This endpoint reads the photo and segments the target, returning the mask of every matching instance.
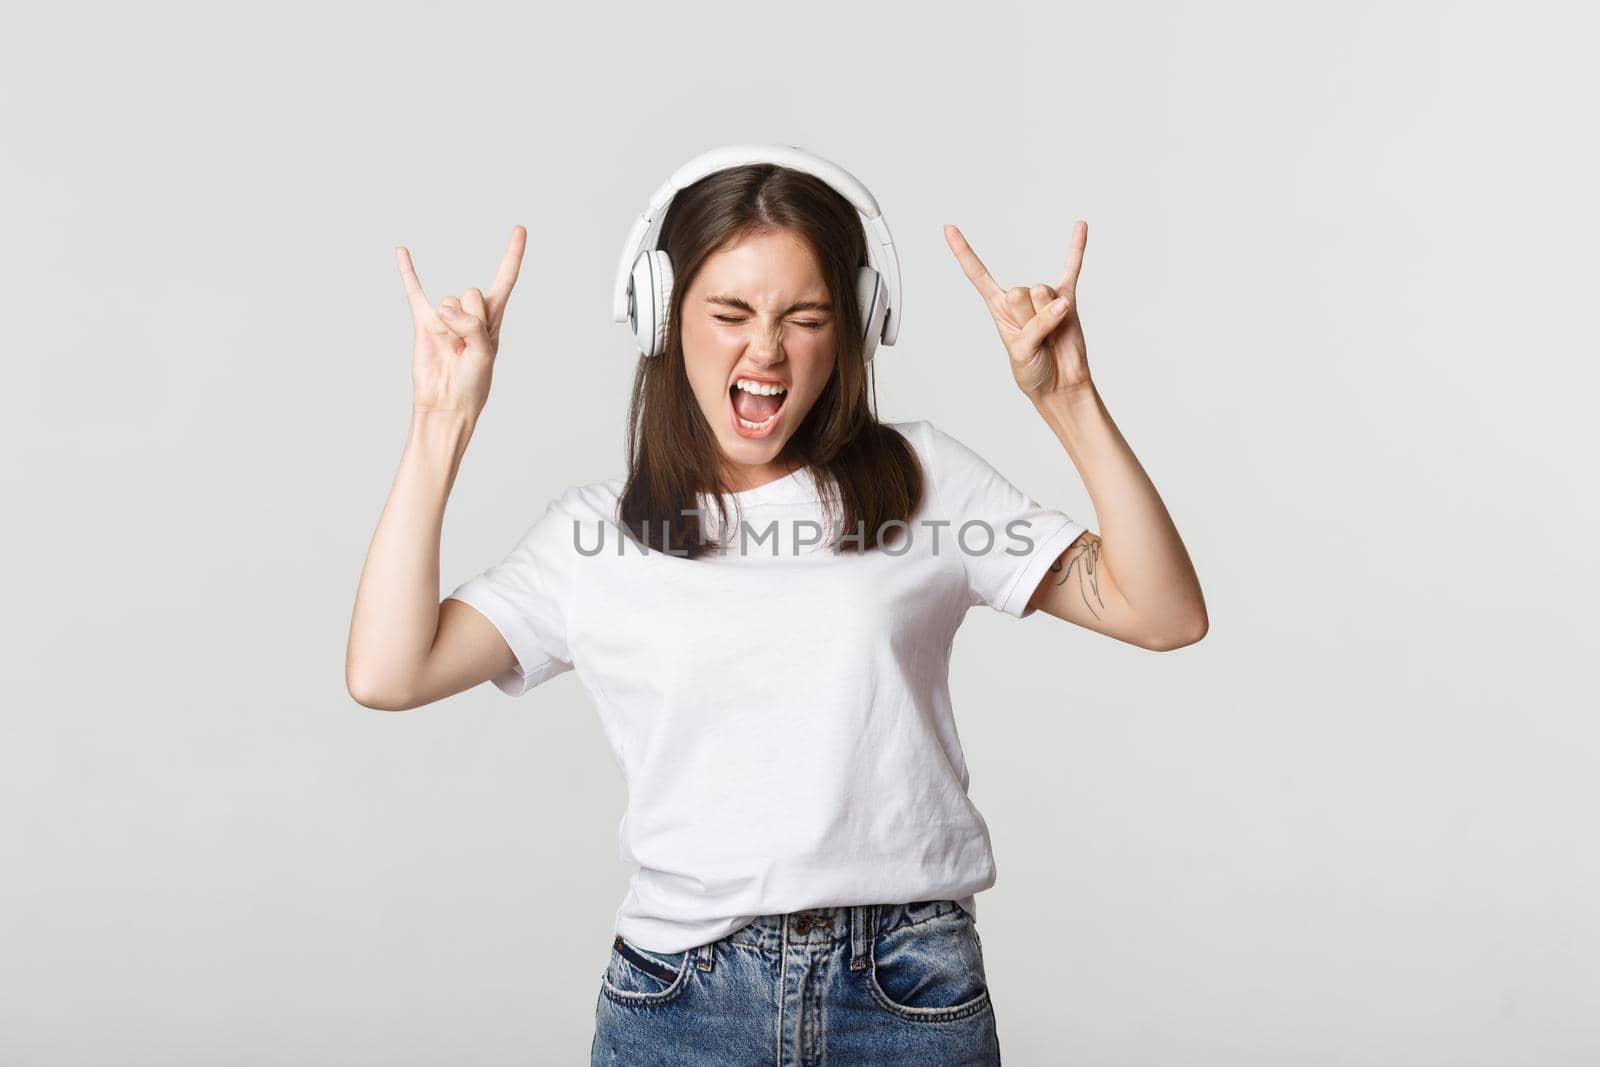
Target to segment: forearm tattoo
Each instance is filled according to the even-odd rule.
[[[1084,602],[1096,619],[1101,618],[1090,602],[1089,593],[1093,593],[1094,601],[1104,607],[1098,588],[1097,564],[1099,552],[1100,538],[1091,532],[1085,532],[1050,566],[1050,573],[1057,576],[1055,585],[1064,584],[1076,571],[1079,586]]]

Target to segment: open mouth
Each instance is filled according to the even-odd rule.
[[[737,427],[751,434],[759,434],[775,424],[788,398],[788,390],[782,386],[757,383],[747,379],[737,379],[729,388],[730,401]]]

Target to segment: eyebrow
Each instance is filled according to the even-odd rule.
[[[749,303],[736,297],[725,295],[713,295],[706,298],[706,303],[728,307],[754,314],[755,310]],[[810,310],[822,312],[832,312],[831,302],[823,301],[804,300],[794,303],[787,308],[784,314],[795,311]]]

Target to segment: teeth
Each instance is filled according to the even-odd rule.
[[[761,422],[752,422],[736,415],[735,416],[739,423],[748,428],[754,430],[760,429],[764,427],[776,417],[776,413]]]
[[[736,388],[758,395],[778,395],[786,392],[786,388],[780,384],[760,383],[740,378],[735,384]]]

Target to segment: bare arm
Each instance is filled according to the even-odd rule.
[[[474,609],[456,601],[439,602],[439,555],[445,505],[473,429],[473,421],[451,412],[414,413],[399,469],[368,550],[355,601],[346,660],[346,685],[352,697],[363,706],[383,710],[403,710],[426,704],[474,686],[511,667],[515,657],[497,630]]]
[[[511,668],[516,658],[496,628],[473,608],[455,601],[439,602],[439,556],[443,517],[448,496],[489,391],[505,303],[516,280],[527,232],[516,226],[488,295],[472,288],[441,301],[437,309],[427,303],[405,247],[396,248],[396,261],[404,283],[414,323],[413,379],[414,397],[411,425],[398,470],[369,548],[358,586],[349,635],[345,668],[347,690],[360,705],[381,710],[406,710],[460,692]]]
[[[1087,241],[1087,222],[1076,221],[1063,272],[1055,286],[1039,284],[1002,290],[956,226],[946,226],[946,239],[963,270],[983,298],[1005,346],[1016,383],[1057,436],[1085,482],[1104,534],[1083,533],[1060,555],[1028,601],[1030,607],[1151,650],[1168,650],[1201,640],[1209,625],[1197,576],[1173,522],[1155,488],[1105,408],[1090,376],[1076,290]]]
[[[1109,416],[1095,388],[1088,384],[1066,401],[1041,405],[1041,413],[1056,433],[1082,477],[1102,526],[1102,534],[1082,534],[1048,570],[1029,603],[1043,612],[1144,648],[1165,652],[1201,640],[1209,626],[1200,584],[1183,542],[1154,485]]]

